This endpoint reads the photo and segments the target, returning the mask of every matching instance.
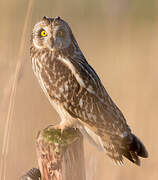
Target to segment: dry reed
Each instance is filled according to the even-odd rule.
[[[25,20],[24,22],[24,26],[21,38],[19,51],[18,54],[18,59],[14,75],[13,76],[13,80],[11,81],[12,85],[10,87],[9,85],[10,89],[8,92],[9,97],[9,101],[7,115],[4,128],[4,133],[2,147],[2,154],[0,164],[0,179],[2,180],[6,180],[6,176],[7,160],[8,151],[10,139],[10,132],[12,124],[13,119],[13,115],[16,97],[16,93],[18,85],[19,73],[20,75],[21,68],[24,62],[24,60],[22,57],[23,55],[25,42],[26,38],[26,34],[29,22],[30,17],[32,13],[33,1],[34,0],[29,0],[28,3]]]

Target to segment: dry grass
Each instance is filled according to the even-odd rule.
[[[88,180],[94,180],[98,179],[103,180],[106,178],[112,180],[126,179],[130,180],[135,179],[152,180],[158,178],[157,168],[158,158],[157,151],[158,147],[157,142],[158,132],[157,134],[158,100],[158,87],[157,83],[158,79],[158,73],[157,69],[158,65],[158,53],[157,49],[158,35],[158,23],[144,19],[136,25],[131,17],[123,18],[123,23],[117,16],[117,21],[113,21],[113,24],[110,23],[114,17],[110,15],[104,20],[103,16],[99,16],[101,13],[106,15],[105,11],[100,12],[101,3],[96,7],[94,12],[85,8],[89,7],[83,3],[73,4],[77,9],[77,14],[71,7],[71,2],[66,5],[56,1],[53,3],[49,0],[50,6],[42,1],[38,5],[37,1],[33,8],[33,17],[30,21],[25,20],[26,16],[28,1],[22,2],[18,0],[13,5],[10,0],[2,3],[1,20],[4,25],[0,30],[0,35],[4,35],[0,39],[1,56],[0,63],[0,75],[1,79],[0,104],[0,120],[1,124],[0,131],[0,150],[1,160],[0,164],[2,164],[2,158],[5,158],[6,174],[6,178],[1,178],[3,180],[16,179],[27,170],[37,165],[34,145],[34,141],[37,131],[60,119],[43,94],[32,72],[29,56],[29,42],[32,25],[44,15],[52,16],[61,15],[70,23],[82,50],[90,63],[95,69],[99,75],[103,83],[113,99],[123,112],[127,118],[127,120],[133,130],[144,142],[149,152],[149,159],[143,160],[141,168],[136,167],[132,164],[126,161],[124,167],[119,167],[113,164],[103,153],[99,152],[93,147],[86,142],[85,146],[85,150],[87,173]],[[27,61],[24,65],[22,73],[20,74],[19,85],[17,86],[14,110],[9,121],[5,120],[8,109],[9,89],[13,88],[9,82],[10,76],[14,77],[14,70],[20,58],[20,62]],[[5,147],[6,155],[2,149],[2,143],[6,131],[10,138],[4,139],[9,148]],[[24,28],[24,24],[29,23],[26,35],[21,35]],[[3,10],[3,7],[7,7],[7,3],[11,3],[12,9]],[[24,39],[25,43],[19,44],[22,36]],[[86,17],[89,13],[93,17]],[[1,176],[4,171],[1,167]],[[19,47],[21,48],[19,56]]]
[[[26,36],[27,28],[29,24],[29,20],[31,17],[30,15],[32,12],[33,1],[31,0],[28,1],[28,6],[26,14],[24,26],[21,38],[20,46],[17,58],[18,60],[17,62],[15,71],[8,85],[7,91],[5,97],[6,98],[8,98],[6,104],[6,106],[9,108],[5,110],[7,111],[4,125],[4,131],[3,136],[1,157],[0,166],[0,179],[2,180],[6,180],[7,170],[7,163],[8,151],[10,144],[11,130],[13,122],[13,114],[15,106],[16,99],[16,94],[18,85],[18,81],[20,77],[20,72],[24,63],[23,55],[24,49],[24,45],[26,40]]]

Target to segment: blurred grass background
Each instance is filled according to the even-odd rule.
[[[123,112],[134,133],[144,142],[149,152],[149,159],[143,160],[140,168],[125,160],[125,166],[121,167],[115,165],[106,155],[102,153],[85,141],[85,153],[87,173],[87,180],[102,180],[106,179],[115,180],[139,180],[137,179],[149,180],[158,179],[158,147],[157,143],[158,131],[158,124],[157,120],[158,114],[158,34],[158,0],[131,0],[80,0],[76,1],[72,0],[67,1],[49,0],[34,0],[31,13],[24,44],[23,58],[24,62],[21,70],[19,76],[17,91],[15,101],[15,107],[9,131],[9,145],[6,160],[7,164],[6,168],[7,172],[5,180],[15,180],[31,168],[37,166],[35,147],[35,138],[38,131],[48,125],[59,121],[59,117],[47,100],[32,72],[29,54],[29,49],[30,35],[34,24],[41,19],[44,15],[53,17],[58,15],[65,19],[70,25],[79,44],[88,61],[95,69],[112,98]],[[2,148],[9,96],[9,90],[11,86],[8,81],[13,77],[18,59],[19,48],[27,11],[28,0],[5,0],[0,0],[0,20],[1,24],[0,33],[0,122],[0,155],[2,158]]]

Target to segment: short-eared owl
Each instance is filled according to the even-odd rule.
[[[35,25],[32,33],[31,44],[31,48],[30,50],[33,70],[45,94],[53,106],[59,114],[61,118],[60,128],[63,129],[67,127],[76,127],[93,143],[98,146],[101,150],[105,151],[108,156],[118,163],[123,163],[123,156],[139,166],[140,164],[139,156],[145,158],[149,156],[143,144],[131,131],[122,113],[112,100],[105,89],[94,69],[89,65],[80,49],[76,40],[68,24],[59,17],[53,18],[43,17],[42,21],[41,21]]]

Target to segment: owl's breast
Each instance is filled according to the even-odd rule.
[[[46,63],[38,59],[35,58],[31,61],[33,62],[32,65],[34,72],[44,92],[50,100],[57,100],[61,103],[67,101],[68,97],[69,99],[73,97],[72,91],[77,88],[78,84],[76,83],[75,79],[72,74],[70,70],[67,68],[65,66],[61,61],[55,58],[54,57],[51,61],[47,62]]]

